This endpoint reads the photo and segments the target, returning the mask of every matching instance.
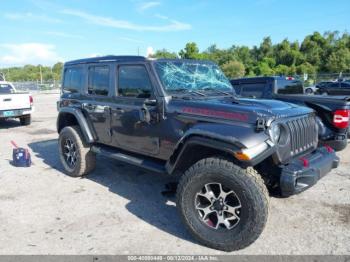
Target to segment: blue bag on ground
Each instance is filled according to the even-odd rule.
[[[13,150],[13,165],[17,167],[30,167],[32,162],[31,161],[31,157],[29,152],[28,149],[23,148],[19,148],[12,140],[11,142],[15,147]]]

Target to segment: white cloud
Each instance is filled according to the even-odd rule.
[[[62,32],[52,31],[47,31],[49,32],[44,32],[45,34],[53,36],[61,37],[66,38],[83,39],[84,37],[80,35],[74,34],[70,34]]]
[[[0,65],[16,65],[33,64],[37,64],[50,65],[57,62],[62,60],[56,52],[54,45],[45,44],[39,43],[24,43],[22,44],[0,44],[0,48],[2,49],[2,53],[5,51],[4,55],[0,55]]]
[[[36,21],[48,23],[62,23],[62,20],[55,18],[50,17],[44,14],[35,14],[28,12],[26,13],[8,13],[4,14],[4,18],[11,20],[30,21]]]
[[[119,37],[120,40],[122,40],[135,43],[146,43],[143,41],[138,39],[127,37]]]
[[[155,14],[155,17],[165,20],[166,20],[170,19],[166,16],[159,14]]]
[[[154,1],[153,1],[149,2],[145,2],[141,4],[140,3],[139,9],[140,11],[144,11],[151,8],[158,6],[162,3]]]
[[[178,31],[187,30],[191,29],[191,24],[184,23],[174,20],[168,19],[169,23],[165,25],[154,26],[148,25],[143,25],[135,24],[129,21],[123,20],[119,20],[112,18],[90,14],[82,11],[69,9],[66,9],[60,12],[67,15],[74,16],[83,19],[87,22],[92,24],[121,29],[124,29],[138,31],[155,31],[159,32]]]

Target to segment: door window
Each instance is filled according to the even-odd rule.
[[[82,88],[83,84],[83,69],[78,67],[73,67],[71,68],[67,68],[64,73],[63,86],[63,92],[66,93],[79,93]]]
[[[147,98],[151,97],[151,93],[152,85],[150,80],[149,75],[146,69],[143,65],[125,65],[119,67],[118,72],[118,95],[121,96],[126,97]]]
[[[301,81],[297,80],[289,80],[285,79],[287,80],[277,80],[277,93],[280,94],[303,94],[303,85]]]
[[[244,97],[258,98],[262,98],[264,94],[265,88],[267,84],[265,83],[243,83],[239,85],[240,87],[240,95]]]
[[[107,66],[92,66],[94,67],[89,67],[88,88],[88,94],[93,95],[108,96],[109,90],[109,67]]]

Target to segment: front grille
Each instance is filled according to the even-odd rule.
[[[306,151],[311,148],[313,148],[317,145],[318,141],[318,136],[315,117],[312,115],[310,115],[305,117],[289,120],[287,123],[290,133],[291,156],[294,156]]]

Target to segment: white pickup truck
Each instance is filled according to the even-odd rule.
[[[31,125],[31,115],[34,110],[33,101],[33,97],[28,93],[21,92],[17,92],[14,86],[9,82],[4,81],[0,81],[0,119],[19,118],[21,125]]]

